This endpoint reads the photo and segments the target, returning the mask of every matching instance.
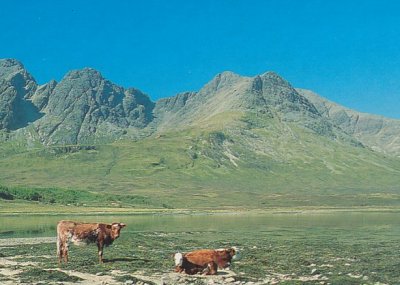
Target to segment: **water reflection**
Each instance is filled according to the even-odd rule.
[[[216,231],[237,232],[258,232],[278,230],[283,231],[286,229],[294,230],[295,229],[304,230],[308,228],[355,229],[369,228],[369,230],[374,229],[378,231],[387,229],[400,228],[400,213],[358,212],[339,212],[335,213],[311,214],[298,213],[294,214],[262,214],[255,215],[251,214],[195,215],[122,215],[64,216],[60,215],[54,216],[4,216],[0,217],[0,238],[15,237],[32,237],[55,236],[57,222],[63,219],[90,222],[103,222],[108,223],[117,221],[127,224],[126,232],[152,232],[157,231],[161,232],[204,231],[212,232]]]

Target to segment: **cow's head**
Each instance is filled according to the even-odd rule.
[[[179,253],[174,254],[175,266],[182,266],[184,257],[183,258],[183,254],[178,252]]]
[[[233,247],[227,250],[229,251],[229,252],[232,257],[232,260],[239,260],[241,257],[239,249],[237,247]]]
[[[219,257],[220,262],[219,264],[222,268],[226,268],[230,266],[233,259],[238,259],[239,255],[239,253],[238,249],[233,247],[234,248],[220,249],[219,249],[216,251]]]
[[[121,223],[112,223],[111,226],[111,234],[113,239],[117,239],[120,235],[120,230],[126,226],[125,224]]]

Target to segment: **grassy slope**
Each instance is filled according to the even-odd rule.
[[[400,194],[398,190],[398,179],[400,172],[400,160],[383,156],[366,149],[317,135],[290,123],[283,123],[276,119],[262,118],[261,123],[253,118],[239,121],[240,113],[219,114],[193,129],[167,133],[135,142],[122,140],[111,144],[99,145],[94,149],[76,151],[57,148],[34,148],[29,151],[13,142],[1,144],[0,169],[0,184],[13,186],[50,187],[65,189],[87,190],[92,193],[113,193],[121,195],[136,195],[152,201],[143,206],[184,208],[193,207],[204,208],[211,207],[240,206],[248,208],[312,206],[342,207],[361,206],[400,206]]]

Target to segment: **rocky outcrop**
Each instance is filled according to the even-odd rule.
[[[278,110],[285,114],[292,112],[300,111],[305,112],[312,114],[319,115],[317,110],[309,100],[302,96],[285,80],[277,74],[273,72],[268,72],[260,76],[257,76],[254,80],[253,86],[253,90],[262,94],[266,105],[271,106],[275,106]]]
[[[0,129],[11,130],[15,130],[24,127],[38,119],[40,115],[38,108],[29,100],[36,90],[37,84],[33,78],[24,68],[22,64],[15,60],[9,59],[0,60]]]
[[[40,96],[35,97],[37,104],[41,106],[46,115],[35,124],[37,130],[44,141],[53,144],[67,144],[86,143],[102,139],[106,140],[115,139],[125,134],[129,128],[144,128],[152,119],[152,110],[154,106],[148,96],[136,89],[124,89],[103,78],[98,71],[87,68],[82,70],[71,71],[56,85],[44,86]]]
[[[145,128],[153,119],[152,111],[155,105],[146,94],[134,88],[126,89],[118,86],[103,78],[98,71],[88,68],[69,72],[59,83],[53,80],[44,85],[38,86],[33,78],[18,61],[11,59],[0,60],[0,129],[11,131],[26,128],[29,124],[33,125],[27,130],[22,130],[23,134],[31,133],[29,137],[39,137],[41,142],[45,144],[72,144],[89,143],[99,141],[111,141],[124,135],[136,135],[139,129]]]
[[[398,120],[386,118],[381,116],[358,112],[344,107],[328,100],[318,95],[311,91],[303,89],[297,89],[299,93],[312,102],[314,105],[322,115],[349,135],[360,141],[363,145],[367,146],[376,151],[392,155],[400,156],[400,121]]]
[[[56,80],[51,80],[50,82],[40,86],[38,86],[36,90],[31,99],[32,103],[40,110],[42,110],[47,106],[49,98],[57,84]]]

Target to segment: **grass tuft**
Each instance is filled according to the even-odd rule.
[[[81,278],[74,276],[69,275],[63,272],[55,270],[46,270],[38,268],[31,268],[24,270],[22,273],[18,274],[18,276],[22,282],[26,282],[27,283],[44,281],[49,282],[77,282],[82,280]]]

